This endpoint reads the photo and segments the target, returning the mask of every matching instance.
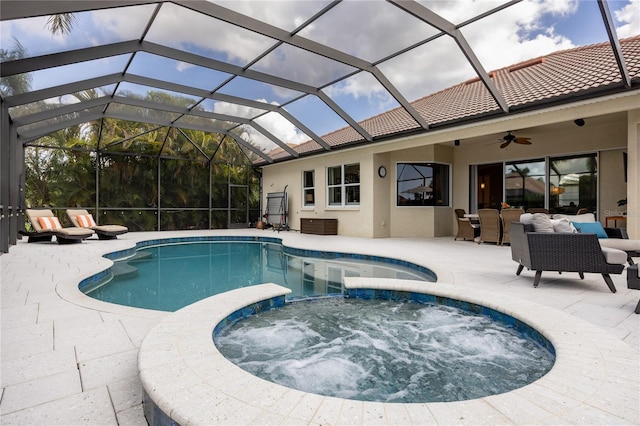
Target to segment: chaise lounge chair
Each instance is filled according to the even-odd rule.
[[[26,209],[26,215],[35,232],[20,231],[21,234],[28,236],[28,243],[32,242],[51,241],[54,235],[58,243],[63,244],[79,242],[93,235],[94,231],[90,229],[76,228],[71,227],[63,228],[58,219],[50,209]]]
[[[68,209],[67,214],[72,223],[79,228],[87,228],[93,230],[101,240],[112,239],[116,239],[117,236],[128,232],[128,228],[121,225],[97,225],[92,216],[86,209]]]

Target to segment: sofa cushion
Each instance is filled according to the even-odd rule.
[[[532,224],[533,214],[531,213],[525,213],[520,216],[519,222],[525,224],[525,225],[529,225]]]
[[[605,247],[613,248],[629,252],[635,251],[640,253],[640,240],[623,239],[613,238],[606,239],[600,239],[600,246]]]
[[[606,239],[608,237],[605,231],[600,222],[572,222],[575,228],[581,233],[590,233],[595,234],[599,238]]]
[[[625,264],[627,260],[627,255],[624,251],[616,249],[606,247],[602,247],[602,251],[608,264]]]
[[[566,218],[570,220],[572,222],[595,222],[595,215],[592,213],[586,213],[584,214],[576,215],[554,214],[553,217],[555,219]]]
[[[555,232],[575,233],[578,231],[577,230],[573,225],[569,219],[563,218],[561,219],[551,219],[552,224]]]
[[[554,229],[553,225],[549,216],[543,213],[534,213],[532,219],[532,223],[536,232],[543,233],[553,233]]]

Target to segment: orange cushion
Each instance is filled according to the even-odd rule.
[[[42,216],[38,217],[38,222],[40,226],[43,230],[52,230],[61,229],[62,227],[57,217],[53,216],[49,217],[45,217]]]
[[[76,218],[77,221],[79,226],[82,227],[89,228],[97,226],[91,214],[88,215],[77,215]]]

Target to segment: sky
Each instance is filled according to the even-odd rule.
[[[321,90],[357,121],[373,116],[397,107],[398,103],[372,74],[286,44],[279,44],[273,39],[200,14],[171,3],[165,3],[146,36],[146,40],[311,86],[326,86]],[[437,29],[405,13],[387,1],[348,0],[341,3],[299,31],[298,35],[374,64],[409,102],[475,77],[475,73],[453,39],[445,35],[392,58],[394,53],[439,33]],[[459,29],[487,72],[552,52],[608,40],[596,0],[525,0],[476,22],[464,26]],[[302,97],[302,92],[244,78],[182,62],[138,52],[129,66],[128,72],[226,94],[274,105],[285,105],[285,109],[319,136],[348,125],[318,97],[313,95]],[[153,4],[75,14],[73,29],[69,36],[51,35],[44,17],[1,22],[0,48],[10,49],[16,39],[25,47],[29,56],[140,38],[153,11]],[[222,6],[261,20],[288,32],[298,27],[328,5],[329,1],[236,1],[214,1]],[[113,57],[57,69],[38,71],[32,74],[32,90],[125,70],[130,54]],[[460,24],[477,15],[503,4],[506,0],[425,0],[420,3],[453,24]],[[608,0],[618,35],[622,38],[640,34],[640,0]],[[255,121],[282,140],[294,144],[308,140],[309,136],[279,114],[270,113]],[[208,100],[198,107],[221,114],[236,114],[250,120],[265,110],[223,102]],[[267,150],[275,148],[275,144],[251,127],[247,127],[247,137]],[[143,96],[150,88],[127,84],[120,87],[118,94],[124,94],[124,89]]]

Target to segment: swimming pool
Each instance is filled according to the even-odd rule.
[[[179,241],[152,241],[141,243],[133,252],[113,254],[115,265],[98,279],[87,279],[78,286],[87,295],[106,302],[141,308],[172,312],[204,298],[238,288],[269,282],[279,284],[292,290],[291,297],[342,293],[343,277],[368,277],[436,281],[436,276],[432,271],[424,267],[395,259],[337,252],[324,252],[296,249],[283,246],[277,238],[236,238],[232,239],[187,239]]]

